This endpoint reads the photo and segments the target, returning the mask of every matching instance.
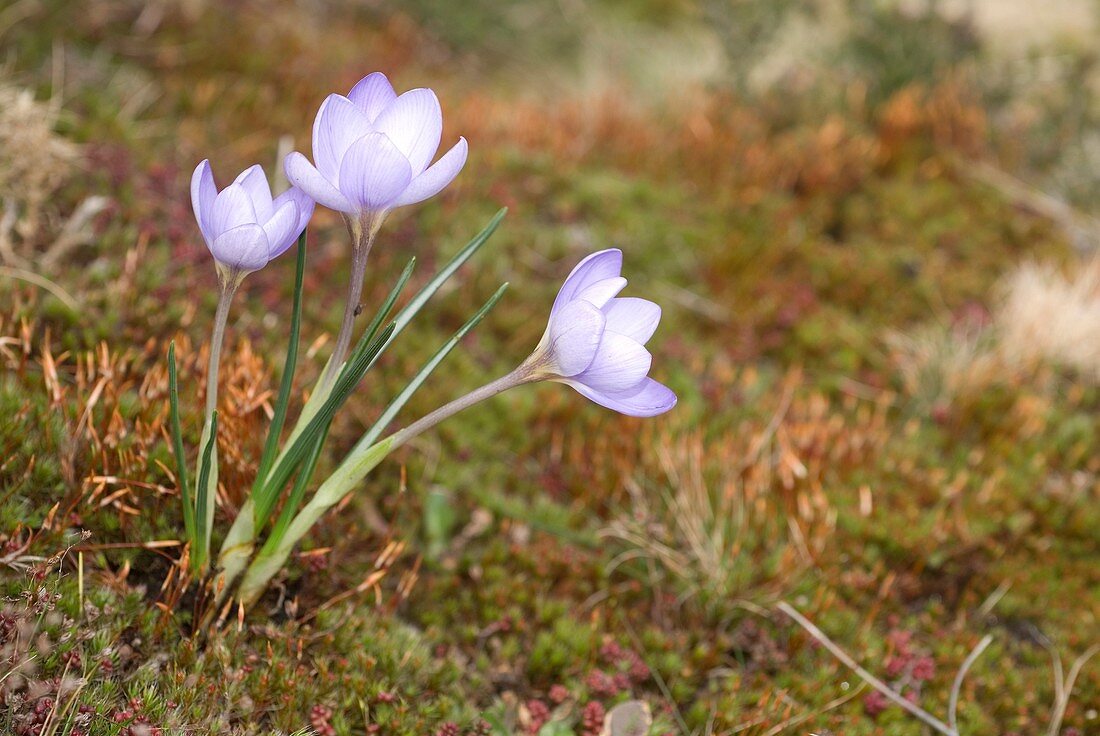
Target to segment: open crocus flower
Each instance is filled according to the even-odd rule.
[[[468,149],[463,137],[433,165],[429,166],[440,145],[442,126],[441,108],[435,93],[429,89],[415,89],[398,96],[384,74],[375,71],[354,86],[347,97],[332,93],[320,106],[313,128],[312,146],[315,165],[298,152],[291,153],[284,162],[288,179],[320,203],[356,219],[385,213],[394,208],[419,202],[435,195],[450,183],[464,166]]]
[[[559,292],[552,309],[547,329],[536,351],[527,362],[533,379],[544,378],[566,383],[595,403],[630,416],[653,416],[670,410],[677,402],[675,394],[664,385],[647,376],[653,359],[644,346],[660,322],[661,310],[657,304],[641,298],[620,298],[616,296],[628,283],[621,275],[622,251],[611,248],[588,256],[571,272]]]
[[[305,228],[313,212],[314,203],[307,194],[297,187],[293,187],[273,199],[266,176],[261,166],[255,165],[245,170],[228,186],[218,193],[208,160],[203,160],[194,171],[191,187],[193,209],[205,242],[220,267],[240,276],[264,267],[267,263],[287,250]]]

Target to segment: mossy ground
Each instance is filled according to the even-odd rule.
[[[1059,166],[1050,148],[1081,131],[1050,121],[1069,106],[1052,90],[1012,139],[999,118],[1025,95],[1004,82],[981,84],[982,43],[945,21],[875,10],[816,78],[794,80],[783,92],[747,92],[732,54],[727,83],[686,82],[677,89],[574,91],[589,25],[623,23],[640,32],[699,22],[705,2],[638,2],[545,10],[537,3],[473,3],[464,13],[431,3],[321,4],[70,2],[37,2],[5,32],[16,81],[45,95],[63,78],[61,133],[83,144],[85,166],[57,196],[63,212],[93,192],[111,197],[91,242],[47,277],[78,297],[79,311],[20,281],[0,281],[0,517],[3,662],[28,662],[8,681],[0,727],[11,733],[193,733],[526,733],[550,717],[547,733],[598,733],[604,710],[631,697],[651,704],[654,732],[915,734],[919,725],[898,707],[886,707],[774,605],[786,599],[869,668],[942,717],[957,668],[983,635],[994,637],[962,687],[959,717],[966,734],[1045,733],[1054,691],[1048,648],[1068,663],[1100,639],[1100,390],[1088,376],[1044,363],[971,386],[908,380],[888,336],[930,325],[980,323],[996,305],[1002,277],[1028,258],[1072,266],[1077,260],[1063,228],[973,177],[974,161],[1004,160],[1035,178]],[[238,626],[195,637],[186,602],[173,609],[161,589],[178,556],[181,523],[167,438],[166,343],[178,340],[184,406],[200,406],[202,351],[215,298],[215,274],[189,213],[189,167],[209,156],[219,181],[259,160],[271,171],[280,134],[305,147],[315,106],[374,68],[390,71],[398,87],[433,85],[443,101],[446,141],[465,134],[473,152],[461,178],[436,200],[391,216],[374,254],[364,302],[378,302],[412,253],[422,280],[503,204],[511,211],[491,243],[384,359],[335,428],[322,469],[337,460],[388,397],[503,279],[514,288],[408,406],[412,418],[512,367],[537,341],[557,286],[576,260],[596,248],[622,246],[633,292],[661,301],[665,318],[654,342],[655,373],[682,397],[673,414],[645,422],[600,411],[563,386],[526,387],[459,416],[381,466],[348,505],[325,519],[261,605]],[[221,530],[234,512],[254,464],[283,348],[293,265],[285,259],[250,277],[236,308],[225,365]],[[320,209],[312,225],[303,346],[338,322],[347,254],[339,219]],[[1064,718],[1065,734],[1100,729],[1100,664],[1082,670]],[[309,386],[327,355],[327,344],[304,357],[300,388]],[[719,512],[710,518],[676,500],[707,498]],[[196,444],[200,419],[188,408],[184,433]],[[1087,128],[1087,103],[1077,100],[1072,119]],[[382,582],[347,595],[379,568]]]

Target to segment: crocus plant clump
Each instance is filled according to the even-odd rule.
[[[566,383],[597,404],[630,416],[649,417],[668,411],[677,403],[673,391],[647,376],[653,359],[644,346],[658,326],[662,310],[650,300],[617,296],[626,285],[620,250],[605,250],[586,257],[566,279],[552,307],[546,331],[536,349],[512,371],[394,431],[387,432],[403,406],[459,341],[483,319],[505,291],[506,283],[441,347],[398,393],[333,472],[314,487],[313,474],[333,417],[378,359],[441,286],[486,242],[504,216],[502,211],[394,315],[390,313],[412,275],[413,258],[352,347],[367,258],[387,214],[395,208],[423,201],[444,189],[464,167],[468,148],[463,137],[433,164],[441,141],[442,113],[435,93],[421,88],[397,95],[383,73],[372,73],[360,81],[347,96],[330,95],[320,107],[313,128],[313,164],[297,151],[286,158],[285,171],[293,187],[273,198],[263,169],[253,165],[219,193],[208,161],[199,164],[192,179],[192,201],[200,231],[215,260],[221,290],[213,328],[204,420],[194,484],[190,480],[180,428],[174,348],[169,350],[169,381],[173,437],[192,574],[207,581],[215,604],[237,600],[243,608],[255,602],[298,543],[327,510],[347,496],[391,452],[455,413],[518,385],[548,380]],[[287,251],[297,239],[298,248],[289,344],[274,413],[252,487],[215,560],[210,555],[217,476],[217,391],[220,351],[231,302],[245,276]],[[282,439],[297,359],[306,250],[305,231],[316,202],[342,213],[352,242],[351,273],[345,314],[332,356],[286,439]]]

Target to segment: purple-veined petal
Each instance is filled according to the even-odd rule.
[[[462,169],[467,159],[468,153],[468,145],[465,138],[460,137],[459,141],[447,153],[421,174],[415,177],[408,187],[393,203],[392,207],[404,206],[418,203],[433,196],[449,185]]]
[[[592,283],[577,294],[574,300],[583,300],[593,304],[601,309],[627,285],[627,280],[621,276],[617,276]]]
[[[251,199],[257,218],[257,222],[264,222],[272,216],[273,212],[271,189],[265,173],[260,165],[256,164],[239,174],[233,183],[242,187]]]
[[[386,135],[376,132],[364,136],[352,144],[341,163],[339,177],[340,189],[347,198],[361,209],[374,210],[386,209],[395,198],[405,190],[412,178],[408,161]]]
[[[333,93],[322,103],[315,120],[312,140],[314,161],[319,172],[331,182],[337,182],[340,163],[353,142],[372,131],[372,124],[365,112],[349,99]]]
[[[298,205],[293,201],[288,200],[279,207],[268,221],[263,224],[269,247],[268,258],[273,259],[287,250],[297,237],[300,232],[297,228],[299,217]]]
[[[607,320],[607,330],[630,338],[643,345],[651,338],[661,320],[661,306],[647,300],[631,297],[613,299],[602,307]]]
[[[651,417],[667,412],[677,404],[677,397],[669,388],[650,378],[646,378],[636,387],[626,391],[610,392],[600,392],[574,380],[562,380],[590,400],[604,407],[629,416],[640,417]]]
[[[308,194],[296,186],[292,186],[274,199],[273,204],[274,209],[278,209],[284,202],[291,201],[297,205],[299,218],[295,231],[294,238],[298,237],[306,227],[314,211],[315,202]]]
[[[397,96],[387,77],[382,72],[373,72],[365,77],[356,84],[348,94],[348,98],[364,111],[372,124],[384,108],[395,100]]]
[[[354,213],[357,209],[355,205],[328,180],[299,152],[292,152],[285,158],[284,167],[288,180],[316,202],[337,211],[348,213]]]
[[[579,293],[589,286],[599,281],[620,276],[622,268],[622,252],[618,249],[607,249],[590,255],[584,259],[577,265],[566,279],[557,296],[551,311],[552,315],[565,304],[576,298]]]
[[[633,388],[645,378],[651,366],[652,361],[651,354],[641,345],[632,339],[605,330],[592,363],[582,372],[574,376],[575,380],[601,392],[621,391]]]
[[[583,371],[591,365],[599,347],[604,332],[605,316],[595,305],[579,300],[569,304],[553,317],[548,327],[549,335],[548,348],[554,368],[558,375],[565,377],[573,376]]]
[[[211,233],[216,238],[228,230],[247,224],[257,224],[257,217],[251,199],[243,187],[237,184],[231,184],[218,194],[212,206],[209,224]]]
[[[213,239],[209,224],[212,211],[217,192],[210,165],[208,160],[203,160],[196,168],[193,174],[191,184],[191,195],[194,213],[201,232],[208,245]]]
[[[393,143],[407,157],[413,177],[425,171],[438,149],[442,130],[442,113],[438,99],[432,90],[421,88],[405,92],[385,108],[374,121],[375,129],[387,135]]]
[[[241,225],[225,231],[218,236],[210,247],[211,252],[215,259],[226,266],[244,271],[254,271],[263,267],[269,261],[269,245],[264,229],[258,224],[253,223]]]

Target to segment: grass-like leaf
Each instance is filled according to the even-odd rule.
[[[170,428],[176,462],[177,478],[183,510],[185,533],[188,541],[195,545],[195,511],[189,483],[179,412],[178,389],[178,375],[174,340],[168,349],[168,386],[170,406]]]
[[[260,595],[270,579],[284,564],[294,546],[313,526],[322,515],[355,487],[392,449],[394,441],[393,435],[377,442],[378,436],[416,390],[463,337],[478,324],[499,300],[508,286],[504,283],[476,314],[445,343],[440,348],[393,401],[331,476],[324,481],[309,502],[278,535],[273,533],[247,570],[238,593],[240,600],[248,606]],[[377,339],[385,340],[385,333]]]
[[[325,426],[301,468],[290,493],[269,536],[269,540],[280,538],[297,512],[306,489],[315,469],[328,433],[329,426]],[[399,296],[410,279],[415,266],[416,258],[412,257],[403,271],[398,280],[378,310],[352,354],[353,360],[346,363],[341,375],[350,368],[355,356],[365,351],[376,335],[383,320],[388,316]]]
[[[494,216],[484,229],[463,247],[413,298],[398,314],[394,319],[395,327],[393,337],[397,336],[408,324],[442,285],[471,257],[484,245],[497,228],[507,212],[507,208],[502,208]]]
[[[196,492],[195,518],[197,529],[196,539],[192,553],[193,570],[197,573],[204,571],[208,560],[211,534],[210,524],[206,522],[211,506],[211,495],[209,487],[216,445],[218,415],[216,410],[211,416],[209,437],[202,450]]]
[[[413,378],[391,402],[368,431],[357,443],[352,452],[368,447],[375,442],[395,416],[454,347],[481,321],[503,296],[509,285],[504,282],[482,307],[434,354]]]
[[[306,256],[306,233],[304,229],[298,239],[295,281],[288,347],[280,387],[253,488],[253,493],[262,484],[275,460],[280,437],[285,421],[296,365],[299,343],[304,275]]]
[[[328,433],[327,426],[314,445],[308,457],[302,465],[294,484],[274,525],[261,552],[262,553],[277,546],[297,512],[304,497],[306,489],[315,470]]]
[[[336,412],[351,393],[389,340],[394,330],[392,322],[369,344],[355,351],[338,377],[329,395],[298,437],[284,452],[276,463],[260,493],[255,496],[255,528],[259,531],[270,517],[280,492],[300,464],[312,450],[314,443],[327,428]]]

